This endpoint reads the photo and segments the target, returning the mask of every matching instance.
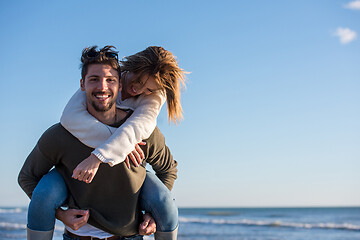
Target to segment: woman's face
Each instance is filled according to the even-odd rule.
[[[122,89],[122,95],[125,99],[126,98],[137,96],[143,94],[148,95],[154,92],[155,91],[159,90],[159,86],[156,82],[154,77],[150,76],[147,74],[140,76],[131,72],[127,72],[125,73],[124,73],[121,79],[123,88]]]

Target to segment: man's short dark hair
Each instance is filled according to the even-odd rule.
[[[121,71],[118,59],[118,52],[113,49],[117,49],[114,46],[108,45],[97,51],[97,46],[93,46],[88,48],[83,49],[81,59],[81,66],[80,64],[81,72],[81,76],[84,81],[85,77],[88,71],[88,66],[91,64],[105,64],[109,65],[113,68],[119,73],[119,79],[121,75]]]

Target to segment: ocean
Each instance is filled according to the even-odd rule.
[[[346,208],[179,208],[179,218],[180,222],[178,239],[183,240],[298,240],[360,240],[360,207],[350,207]],[[0,240],[26,240],[26,220],[27,208],[6,208],[0,208]],[[57,222],[54,235],[54,240],[61,240],[62,236],[63,226],[61,222]],[[153,237],[147,237],[143,239],[149,240],[154,238]]]

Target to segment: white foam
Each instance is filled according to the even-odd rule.
[[[224,224],[235,225],[261,226],[274,227],[281,227],[300,228],[309,229],[316,228],[327,229],[350,230],[360,231],[360,225],[356,225],[347,223],[338,224],[334,223],[298,223],[292,222],[272,221],[258,221],[247,219],[232,220],[220,219],[215,219],[193,218],[189,218],[179,217],[179,221],[185,223],[194,223],[215,224],[220,225]]]
[[[20,208],[0,208],[0,213],[20,213],[24,211],[24,209]]]
[[[4,229],[11,230],[20,230],[24,229],[25,231],[26,227],[26,224],[13,223],[5,222],[0,222],[0,227]]]

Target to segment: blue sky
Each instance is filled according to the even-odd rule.
[[[235,206],[243,207],[282,206],[360,206],[360,36],[360,2],[348,0],[260,1],[109,1],[37,1],[0,1],[1,54],[0,65],[2,92],[1,101],[5,107],[0,119],[2,165],[0,172],[1,206],[25,206],[29,201],[17,184],[17,175],[25,159],[43,132],[54,123],[58,122],[65,104],[79,86],[80,74],[79,68],[81,51],[86,46],[115,44],[121,56],[133,54],[151,45],[159,45],[173,52],[182,68],[189,71],[187,89],[183,91],[182,98],[185,119],[180,126],[169,125],[164,108],[158,119],[158,123],[175,158],[179,163],[179,172],[174,194],[180,207]]]

